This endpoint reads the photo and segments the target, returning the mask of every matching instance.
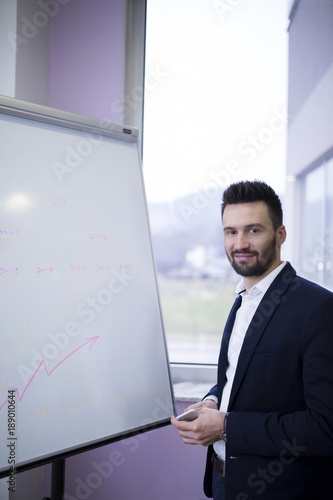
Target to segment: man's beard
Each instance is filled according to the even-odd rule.
[[[227,256],[234,270],[240,275],[244,277],[260,276],[268,270],[275,259],[276,255],[276,235],[264,250],[259,261],[259,253],[256,251],[243,250],[237,251],[232,251],[230,257],[227,253]],[[237,263],[233,257],[238,254],[248,254],[256,256],[256,262],[253,264],[249,264],[245,262]]]

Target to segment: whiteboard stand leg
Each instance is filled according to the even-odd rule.
[[[64,496],[65,484],[65,459],[60,459],[53,462],[52,465],[51,491],[51,500],[63,500]]]

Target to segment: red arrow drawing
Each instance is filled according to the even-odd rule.
[[[81,349],[88,344],[91,343],[91,344],[88,350],[92,349],[91,348],[98,339],[100,337],[96,336],[98,337],[93,337],[86,339],[85,343],[78,347],[72,352],[69,354],[55,366],[52,370],[48,371],[46,364],[44,359],[43,358],[33,375],[24,389],[21,395],[19,393],[18,387],[13,390],[16,391],[19,401],[21,401],[23,397],[29,386],[39,371],[42,366],[44,366],[47,376],[50,376],[59,366],[76,352]],[[0,408],[0,410],[5,406],[8,401],[8,397],[7,399]]]

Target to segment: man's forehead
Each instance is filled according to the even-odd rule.
[[[244,203],[232,204],[228,204],[225,208],[223,216],[223,226],[235,225],[240,226],[245,226],[253,224],[258,224],[269,223],[270,219],[268,211],[268,205],[264,202],[260,201],[258,202]]]

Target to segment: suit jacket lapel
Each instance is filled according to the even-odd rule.
[[[227,354],[228,350],[229,342],[235,319],[237,311],[241,305],[242,297],[239,295],[236,299],[229,314],[224,330],[221,345],[218,366],[218,406],[220,406],[222,392],[225,382],[225,376],[227,365]]]
[[[239,358],[235,375],[229,402],[230,409],[247,369],[257,345],[261,338],[278,305],[281,303],[282,297],[285,293],[296,273],[288,262],[268,289],[260,303],[247,330]]]

